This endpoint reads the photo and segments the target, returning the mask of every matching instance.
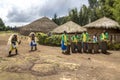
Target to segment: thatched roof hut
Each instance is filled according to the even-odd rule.
[[[91,37],[95,34],[97,34],[97,35],[99,39],[99,35],[105,30],[109,33],[109,40],[111,41],[120,42],[120,25],[115,21],[111,19],[104,17],[102,18],[101,18],[95,21],[84,26],[86,28],[87,28],[88,33],[92,36]]]
[[[109,18],[104,17],[102,18],[97,20],[89,24],[85,25],[86,28],[101,28],[112,29],[110,28],[115,29],[120,28],[120,25],[115,21]]]
[[[97,33],[101,33],[103,30],[107,30],[109,33],[113,34],[118,32],[120,28],[120,25],[115,21],[111,19],[104,17],[102,18],[101,18],[95,21],[84,26],[86,29],[87,27],[87,31],[91,34]]]
[[[37,20],[32,22],[32,23],[29,24],[22,27],[21,26],[20,32],[21,34],[26,35],[27,35],[31,32],[42,32],[46,33],[51,31],[58,26],[58,25],[48,18],[47,17],[43,17],[43,18]]]
[[[52,31],[52,33],[59,34],[63,33],[65,31],[68,33],[75,33],[76,32],[81,33],[87,30],[85,29],[87,28],[84,28],[77,24],[71,21],[70,21],[66,23],[60,26],[59,26]]]

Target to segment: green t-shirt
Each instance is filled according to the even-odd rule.
[[[64,34],[62,34],[62,41],[67,42],[68,39],[68,35]]]
[[[72,42],[78,42],[79,40],[79,36],[77,35],[78,36],[74,36],[76,35],[72,36],[71,40],[72,38]]]
[[[89,35],[86,31],[86,33],[82,33],[81,38],[82,36],[82,41],[84,42],[88,42],[89,40]]]

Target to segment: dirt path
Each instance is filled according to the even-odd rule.
[[[11,57],[6,57],[8,54],[6,45],[8,38],[11,35],[9,34],[4,34],[0,35],[0,80],[120,80],[120,51],[108,51],[112,54],[108,55],[102,54],[84,54],[86,53],[81,54],[77,54],[65,55],[61,54],[61,52],[60,47],[52,47],[48,46],[38,45],[38,50],[34,52],[29,52],[29,46],[28,39],[24,37],[23,39],[22,37],[22,42],[20,46],[19,47],[19,55],[18,55]],[[14,55],[14,52],[13,53]]]

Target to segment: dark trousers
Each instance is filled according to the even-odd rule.
[[[82,53],[82,44],[83,43],[79,42],[77,44],[78,53]]]
[[[87,42],[83,42],[83,52],[86,53],[88,48]]]
[[[65,53],[68,54],[70,54],[70,45],[67,45],[67,49]]]
[[[107,42],[106,41],[102,41],[101,44],[101,52],[105,54],[107,53]]]
[[[93,49],[93,43],[87,43],[88,51],[88,53],[92,53]]]
[[[94,53],[99,53],[99,44],[98,43],[94,43],[93,47],[94,51]]]
[[[74,42],[72,42],[71,45],[71,49],[72,53],[76,53],[77,51],[75,50],[78,50],[78,47],[76,43]]]

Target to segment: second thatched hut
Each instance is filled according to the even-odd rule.
[[[72,21],[70,21],[64,24],[59,26],[52,31],[52,33],[57,34],[61,34],[65,31],[69,34],[74,34],[76,32],[81,33],[85,31],[87,31],[87,29],[82,27],[74,22]]]

